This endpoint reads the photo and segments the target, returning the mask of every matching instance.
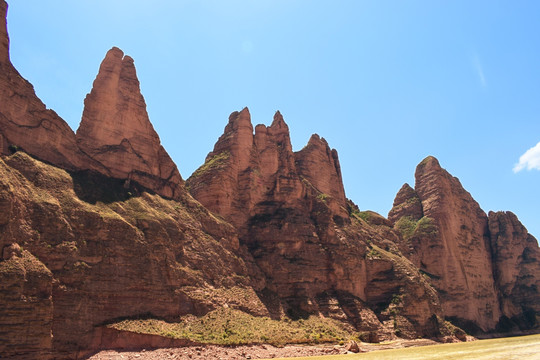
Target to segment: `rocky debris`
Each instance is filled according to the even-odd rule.
[[[149,120],[144,99],[141,93],[133,59],[114,46],[107,54],[100,67],[91,92],[87,95],[82,119],[76,135],[77,142],[82,151],[101,164],[106,170],[104,174],[116,178],[133,180],[165,197],[174,198],[179,196],[183,182],[177,168],[160,143],[160,139]]]
[[[268,345],[254,345],[230,347],[223,347],[212,345],[204,346],[193,346],[178,348],[169,348],[153,350],[151,349],[145,349],[141,351],[119,351],[109,350],[98,353],[91,357],[90,360],[115,360],[120,357],[126,359],[155,360],[159,359],[228,360],[239,360],[246,359],[248,356],[253,359],[287,358],[347,354],[346,346],[330,345],[318,345],[306,346],[290,345],[282,347],[276,347]],[[433,340],[423,339],[407,340],[400,339],[382,344],[360,343],[361,351],[372,351],[403,348],[415,346],[423,346],[439,344]]]
[[[360,352],[360,349],[356,341],[352,340],[350,340],[345,347],[345,349],[347,352],[358,353]]]
[[[501,310],[505,318],[500,324],[499,331],[515,330],[516,326],[522,330],[530,328],[536,325],[535,314],[540,313],[540,250],[536,239],[528,233],[526,229],[512,212],[489,212],[489,222],[490,242],[493,255],[493,261],[495,282],[499,293],[499,298],[501,305]]]

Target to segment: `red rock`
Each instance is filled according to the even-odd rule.
[[[499,291],[502,312],[504,316],[515,321],[521,329],[528,328],[535,325],[531,314],[540,312],[540,249],[535,238],[527,232],[526,228],[521,224],[516,215],[510,212],[489,212],[490,241],[493,254],[494,274],[497,287]]]
[[[82,119],[76,136],[78,144],[83,152],[103,166],[93,169],[116,178],[133,180],[165,197],[174,198],[179,196],[183,182],[177,168],[161,145],[158,136],[149,120],[144,99],[141,94],[133,59],[126,55],[119,48],[111,48],[100,66],[99,72],[94,82],[92,91],[87,95]]]
[[[6,18],[7,4],[2,0],[0,0],[0,9],[1,20],[0,29],[0,153],[5,155],[16,149],[22,149],[33,156],[45,161],[70,170],[85,168],[87,166],[100,167],[94,161],[80,152],[76,143],[75,135],[67,123],[63,120],[53,111],[48,109],[37,97],[31,84],[23,78],[13,66],[9,59],[9,40],[6,25]]]
[[[0,64],[5,64],[10,62],[9,53],[9,39],[7,31],[7,11],[8,5],[4,0],[0,0]]]
[[[404,216],[408,216],[412,219],[418,221],[423,216],[422,205],[417,193],[411,188],[409,184],[405,183],[401,188],[397,194],[394,201],[393,206],[388,215],[388,219],[394,224],[397,221]]]
[[[396,257],[382,248],[375,250],[368,247],[368,240],[385,247],[384,235],[397,237],[388,226],[388,221],[375,214],[373,227],[363,222],[350,222],[343,188],[337,152],[331,150],[325,140],[315,135],[301,152],[293,153],[287,125],[278,111],[270,127],[258,124],[253,135],[249,112],[245,109],[240,113],[232,113],[224,132],[202,166],[186,181],[190,191],[201,203],[233,223],[239,231],[240,242],[247,246],[266,278],[266,293],[278,298],[282,308],[294,317],[304,313],[317,313],[351,321],[362,331],[374,331],[382,339],[391,337],[370,307],[376,308],[376,304],[389,303],[393,295],[402,292],[416,294],[403,303],[403,313],[416,327],[409,335],[434,334],[438,325],[429,320],[435,314],[441,315],[437,295],[408,260]],[[370,252],[377,253],[376,258],[367,257]]]
[[[347,207],[345,194],[339,161],[337,151],[329,147],[325,139],[320,137],[316,134],[311,136],[307,145],[300,151],[295,154],[296,164],[299,174],[318,190],[322,194],[327,195],[327,202],[332,201],[332,210],[336,213],[343,213],[341,209],[345,210]]]
[[[405,253],[420,269],[430,276],[435,288],[440,292],[443,311],[446,317],[453,318],[462,323],[471,322],[485,331],[494,329],[501,315],[493,274],[486,215],[468,192],[463,189],[459,180],[440,167],[438,161],[433,157],[428,157],[419,164],[415,174],[416,180],[415,191],[406,187],[402,188],[390,213],[396,229],[400,230],[410,247],[410,253]],[[423,217],[419,219],[419,211],[414,192],[420,198]]]
[[[225,304],[259,315],[269,315],[254,293],[264,284],[244,250],[238,248],[236,232],[231,225],[217,219],[186,194],[180,202],[145,193],[138,197],[113,201],[102,198],[94,204],[81,200],[81,190],[95,194],[102,188],[119,195],[125,190],[121,181],[94,174],[72,176],[64,170],[39,162],[21,151],[11,156],[0,159],[0,198],[7,199],[12,210],[9,220],[1,225],[0,246],[2,257],[0,261],[0,286],[0,331],[8,333],[6,347],[16,352],[49,349],[55,358],[72,358],[81,350],[91,348],[97,326],[120,317],[133,317],[149,314],[172,321],[185,314],[201,314]],[[19,244],[32,260],[13,273],[11,264],[19,263]],[[93,176],[92,181],[82,183],[80,176]],[[21,301],[21,295],[37,298],[29,302]],[[23,273],[33,274],[37,271],[35,282]]]
[[[28,251],[23,251],[18,244],[12,243],[3,247],[3,258],[0,262],[0,336],[2,340],[0,344],[0,353],[2,357],[13,358],[31,358],[48,359],[52,358],[52,329],[53,315],[52,288],[52,275],[45,265],[41,262]]]

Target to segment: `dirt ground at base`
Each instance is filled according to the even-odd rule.
[[[176,348],[148,349],[137,351],[122,351],[110,350],[102,351],[90,357],[89,360],[156,360],[160,359],[203,360],[222,360],[265,359],[292,357],[301,357],[327,355],[347,354],[347,350],[345,345],[312,345],[308,346],[296,345],[290,345],[282,347],[276,347],[268,345],[259,345],[227,347],[212,345],[204,346],[192,346]],[[417,346],[433,345],[439,343],[432,340],[425,339],[411,340],[399,340],[378,344],[364,343],[358,343],[361,352]]]

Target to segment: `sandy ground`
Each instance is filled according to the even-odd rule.
[[[131,351],[118,351],[112,350],[102,351],[88,358],[92,360],[119,360],[123,359],[152,360],[162,359],[217,360],[266,359],[290,357],[345,354],[347,351],[345,346],[333,345],[303,346],[295,346],[275,347],[268,345],[261,345],[230,347],[225,347],[209,345],[207,346],[195,346],[176,348],[167,348],[151,350]],[[377,344],[359,343],[360,350],[364,352],[377,350],[429,345],[438,344],[435,341],[423,339],[417,340],[399,340],[389,343]]]

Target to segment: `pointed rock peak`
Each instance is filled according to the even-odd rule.
[[[438,160],[432,156],[428,156],[418,164],[415,171],[416,185],[418,187],[418,180],[423,177],[425,177],[429,174],[441,173],[443,170],[440,165]],[[418,188],[415,189],[418,190]]]
[[[417,196],[417,195],[414,189],[407,183],[405,183],[400,189],[397,194],[396,196],[396,200],[399,198],[405,198],[407,199],[412,197]],[[396,205],[395,201],[394,204],[395,205]]]
[[[162,188],[143,179],[138,181],[143,185],[167,197],[172,197],[175,190],[170,191],[175,185],[182,182],[180,175],[175,165],[160,144],[160,140],[151,123],[146,110],[146,103],[141,93],[132,57],[124,56],[123,51],[113,46],[107,53],[101,64],[92,89],[85,99],[85,105],[81,122],[76,134],[77,142],[82,150],[99,162],[110,171],[111,176],[119,178],[131,178],[137,174],[148,174],[158,179],[173,183],[168,189]]]
[[[428,170],[431,169],[441,169],[441,167],[439,161],[433,156],[427,156],[426,158],[421,161],[417,167],[417,171],[419,168]]]
[[[225,134],[238,131],[241,128],[252,134],[253,132],[253,126],[251,122],[251,116],[248,108],[246,107],[239,111],[235,111],[230,114],[229,118],[229,122],[225,129]]]
[[[0,63],[4,63],[9,62],[9,38],[7,30],[7,11],[8,5],[4,0],[0,0],[0,14],[1,18],[0,31]]]
[[[388,219],[393,223],[397,222],[400,218],[404,216],[408,216],[416,220],[420,219],[423,215],[422,207],[421,202],[415,190],[406,182],[400,189],[397,194],[393,202],[393,206],[388,215]]]
[[[288,127],[284,120],[282,115],[278,109],[275,114],[273,118],[273,121],[270,127],[274,129],[286,129],[288,132]]]
[[[329,146],[325,138],[321,137],[318,134],[314,133],[316,134],[312,134],[308,142],[307,146],[317,145],[321,145],[329,149]]]
[[[270,127],[268,127],[268,131],[271,135],[278,136],[282,136],[288,139],[290,135],[288,126],[285,122],[283,118],[283,117],[279,111],[277,111],[274,116],[273,121]],[[287,140],[288,143],[291,140]]]
[[[106,61],[112,59],[123,59],[124,55],[124,52],[120,49],[117,47],[112,47],[106,54],[104,61]]]

